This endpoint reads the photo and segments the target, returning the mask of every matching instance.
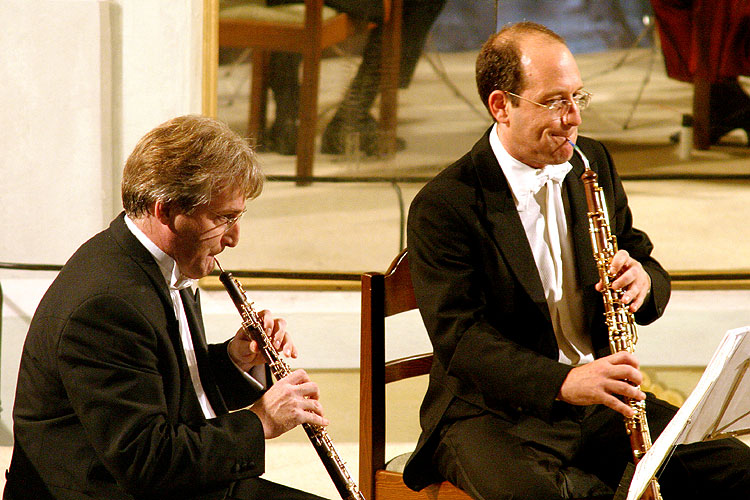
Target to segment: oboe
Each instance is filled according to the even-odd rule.
[[[265,332],[262,321],[252,306],[247,300],[245,292],[238,280],[233,277],[231,273],[224,271],[219,263],[214,259],[221,272],[219,278],[229,294],[240,314],[244,331],[252,340],[256,341],[268,363],[272,374],[277,380],[289,375],[292,371],[288,364],[282,359],[279,353],[273,345],[272,340]],[[332,443],[325,428],[312,424],[301,424],[308,436],[337,490],[343,500],[365,500],[357,485],[354,481]]]
[[[577,145],[569,141],[584,162],[585,170],[581,177],[584,187],[588,209],[589,229],[594,256],[603,288],[603,297],[606,323],[608,330],[611,353],[626,351],[634,353],[637,335],[634,317],[628,306],[622,303],[623,289],[616,290],[612,288],[612,283],[616,277],[608,272],[611,260],[618,251],[616,237],[611,233],[606,203],[602,190],[598,184],[597,175],[590,167],[588,159]],[[652,445],[646,414],[645,402],[627,398],[626,402],[635,412],[635,416],[625,419],[626,431],[629,437],[635,465]],[[657,480],[653,477],[640,500],[662,500]]]

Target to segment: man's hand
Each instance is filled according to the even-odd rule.
[[[638,363],[635,357],[626,351],[622,351],[572,369],[564,381],[557,398],[565,402],[576,405],[603,404],[629,418],[633,417],[635,412],[632,408],[617,397],[622,396],[640,401],[645,399],[645,394],[634,386],[640,386],[643,379],[642,375],[638,369]]]
[[[307,423],[326,427],[330,422],[323,416],[322,406],[318,400],[319,394],[317,385],[311,381],[304,370],[299,369],[273,384],[269,389],[250,409],[260,418],[266,439],[277,437],[300,424]]]
[[[266,361],[257,342],[252,341],[243,328],[239,328],[235,336],[229,344],[228,351],[231,358],[241,369],[247,372],[254,366],[264,364]],[[287,357],[296,358],[298,353],[286,329],[286,321],[280,318],[274,319],[268,310],[263,310],[258,314],[263,324],[266,335],[271,339],[273,344],[277,351],[282,352]]]
[[[621,289],[625,291],[622,297],[622,304],[629,305],[630,312],[636,312],[641,306],[647,297],[651,287],[651,281],[650,277],[641,264],[630,256],[626,250],[619,250],[614,256],[610,264],[609,274],[617,277],[612,283],[612,287],[616,290]],[[596,284],[596,289],[601,292],[604,290],[602,281]]]

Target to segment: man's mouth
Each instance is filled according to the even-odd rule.
[[[569,140],[573,142],[573,135],[568,136],[566,135],[556,135],[556,134],[552,136],[554,141],[558,143],[560,148],[566,145],[567,145]]]

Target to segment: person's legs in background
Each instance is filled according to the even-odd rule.
[[[710,84],[709,99],[710,144],[716,144],[725,135],[735,129],[742,129],[746,132],[748,140],[747,144],[750,145],[750,98],[736,78]]]
[[[739,83],[738,76],[750,74],[750,66],[747,55],[749,36],[745,27],[750,19],[750,4],[735,0],[719,0],[704,4],[690,0],[650,0],[659,28],[660,41],[667,75],[671,78],[686,82],[694,82],[698,67],[703,68],[704,77],[709,80],[709,142],[716,145],[724,135],[736,129],[744,129],[748,135],[748,145],[750,145],[750,97]],[[705,38],[705,57],[697,48]],[[680,138],[678,132],[669,138],[676,143]],[[700,16],[700,25],[694,23],[695,16]]]
[[[299,53],[276,52],[271,54],[269,64],[269,85],[273,93],[276,108],[274,121],[265,138],[264,148],[277,152],[283,155],[292,155],[296,154],[300,88],[298,71],[302,58]]]
[[[357,73],[348,88],[334,116],[326,127],[322,137],[321,152],[331,154],[343,154],[345,147],[347,133],[359,133],[359,145],[361,150],[370,156],[378,153],[377,122],[369,112],[379,92],[381,47],[383,31],[379,24],[370,33],[363,51],[363,57]],[[445,0],[404,0],[403,13],[401,57],[399,88],[408,87],[425,43],[426,38],[432,25],[444,6]],[[404,149],[402,140],[399,148]]]

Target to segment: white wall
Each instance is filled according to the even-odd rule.
[[[125,159],[139,138],[151,128],[174,116],[201,111],[202,0],[0,0],[0,215],[0,262],[61,264],[88,238],[105,227],[121,208],[119,190],[120,173]],[[0,444],[7,439],[21,347],[31,315],[50,280],[50,273],[0,270],[0,281],[4,294],[2,333]]]
[[[121,68],[121,74],[114,86],[115,95],[114,110],[121,142],[117,147],[118,162],[115,171],[118,203],[120,173],[125,160],[140,137],[157,125],[175,116],[190,113],[201,113],[202,0],[115,0],[115,11],[118,18],[112,24],[121,30],[121,34],[115,40],[115,46],[122,45],[114,52],[121,55],[121,61],[115,61]]]
[[[120,210],[119,183],[122,164],[139,137],[159,123],[180,114],[201,112],[201,83],[202,0],[34,0],[3,0],[0,4],[0,83],[0,131],[0,171],[3,177],[0,192],[0,261],[63,263],[82,241],[103,227]]]
[[[4,261],[61,263],[88,233],[104,224],[104,210],[112,205],[111,94],[111,36],[106,14],[109,6],[105,3],[81,2],[7,0],[0,3],[0,52],[1,56],[0,129],[0,169],[3,181],[0,191],[0,254]]]

